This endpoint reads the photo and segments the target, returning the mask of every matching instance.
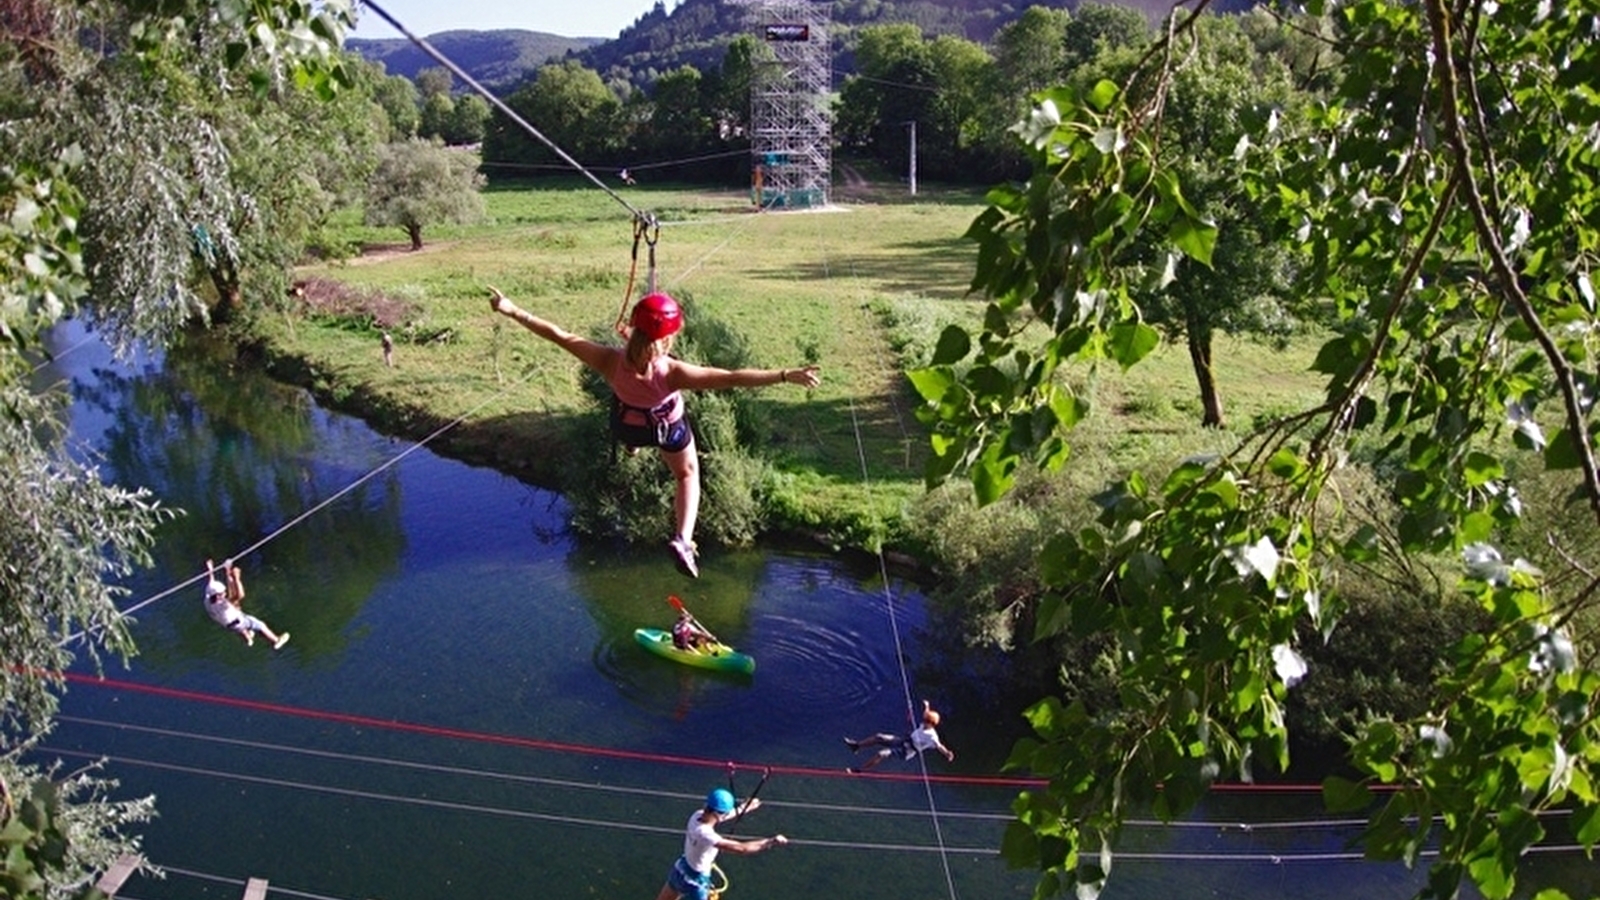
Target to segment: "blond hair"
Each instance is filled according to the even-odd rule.
[[[624,352],[626,362],[631,370],[642,374],[653,360],[669,353],[676,335],[668,335],[658,340],[650,340],[641,329],[633,328],[629,332]]]

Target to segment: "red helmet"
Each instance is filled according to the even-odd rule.
[[[651,340],[659,340],[676,333],[681,329],[683,322],[682,312],[677,302],[667,294],[658,292],[646,295],[635,306],[631,313],[630,325]]]

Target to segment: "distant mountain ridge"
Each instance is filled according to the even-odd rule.
[[[486,31],[454,30],[427,36],[425,40],[476,80],[491,89],[508,90],[523,80],[529,72],[552,61],[605,42],[599,38],[572,38],[520,29]],[[405,38],[381,39],[352,38],[346,41],[345,47],[370,61],[382,63],[388,73],[414,79],[420,70],[439,66],[438,62]]]
[[[670,13],[660,0],[614,39],[570,38],[526,30],[450,31],[429,36],[425,40],[481,83],[499,93],[509,92],[540,66],[571,56],[612,83],[627,82],[643,88],[665,73],[689,64],[705,72],[719,65],[731,37],[752,30],[760,4],[721,0],[682,0]],[[832,0],[832,31],[837,52],[840,35],[866,26],[905,23],[916,24],[926,35],[951,34],[987,45],[1000,29],[1033,5],[1075,11],[1083,0],[1046,0],[1015,2],[1004,0]],[[367,59],[382,62],[389,73],[415,78],[416,72],[439,64],[405,39],[348,40],[346,46]],[[1105,4],[1135,8],[1154,23],[1172,11],[1171,0],[1099,0]],[[1218,0],[1210,7],[1217,13],[1241,12],[1257,5],[1258,0]]]

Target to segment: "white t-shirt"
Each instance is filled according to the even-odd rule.
[[[915,752],[920,752],[936,748],[940,742],[939,737],[934,727],[930,725],[924,724],[911,732],[910,741]]]
[[[226,599],[227,590],[225,584],[213,576],[204,587],[204,606],[209,616],[219,624],[228,627],[240,618],[241,614],[238,608]]]
[[[718,853],[717,844],[722,838],[715,830],[715,825],[701,821],[702,811],[696,811],[691,817],[687,825],[684,844],[683,857],[690,867],[702,875],[710,875]]]

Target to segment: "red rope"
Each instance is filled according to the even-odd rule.
[[[777,774],[915,782],[923,781],[923,775],[916,773],[865,772],[852,775],[840,769],[729,761],[580,744],[365,716],[355,714],[246,699],[68,672],[63,676],[68,682],[135,693],[370,728],[531,749],[687,766],[723,769],[731,765],[738,768],[767,770]],[[984,776],[929,774],[926,779],[934,783],[1014,788],[1041,788],[1049,785],[1045,779],[1010,776]],[[1280,784],[1221,783],[1210,786],[1210,791],[1246,793],[1267,792],[1320,792],[1320,785],[1284,783]]]
[[[727,768],[729,761],[578,744],[396,720],[246,699],[66,672],[65,677],[69,682],[168,698],[377,729],[532,749],[689,766]],[[742,769],[770,769],[772,773],[826,777],[867,778],[897,781],[921,781],[921,776],[916,774],[872,773],[852,776],[841,769],[749,763],[732,763]],[[996,776],[934,775],[929,778],[940,783],[1011,787],[1040,787],[1047,783],[1038,779]]]

